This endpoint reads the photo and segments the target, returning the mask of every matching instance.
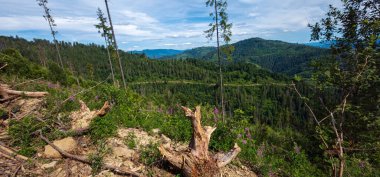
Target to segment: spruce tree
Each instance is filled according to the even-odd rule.
[[[101,36],[104,37],[109,63],[113,82],[115,85],[115,78],[114,73],[113,66],[111,58],[110,49],[112,49],[112,36],[110,32],[110,28],[111,29],[107,24],[107,19],[105,18],[103,13],[100,8],[98,8],[97,13],[99,23],[94,26],[98,29],[98,32],[101,33]]]

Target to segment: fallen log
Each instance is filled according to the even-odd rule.
[[[159,148],[160,153],[173,165],[178,168],[182,170],[183,174],[188,177],[213,177],[220,176],[220,168],[221,168],[231,162],[237,155],[242,149],[236,144],[232,150],[226,154],[220,153],[213,155],[209,153],[208,148],[211,135],[216,128],[215,127],[205,126],[203,127],[201,124],[201,109],[198,105],[194,111],[186,107],[182,107],[186,115],[190,120],[192,124],[193,134],[189,146],[189,150],[180,152],[176,151],[169,146],[169,147],[162,145]]]
[[[18,154],[12,150],[6,147],[2,144],[0,144],[0,153],[11,157],[19,161],[26,161],[29,159],[26,157]]]
[[[20,96],[24,96],[34,98],[38,98],[43,97],[49,94],[47,93],[49,92],[35,92],[23,91],[11,90],[8,85],[2,84],[0,84],[0,95],[1,97],[0,102],[3,102],[12,100]]]
[[[71,154],[61,149],[48,140],[47,138],[43,136],[41,131],[39,131],[40,137],[43,140],[57,151],[64,157],[68,158],[84,163],[91,165],[92,164],[90,160],[85,157],[83,157]],[[142,177],[144,176],[140,174],[135,172],[129,171],[124,170],[118,167],[113,166],[105,164],[103,166],[102,164],[102,169],[109,170],[117,174],[122,175],[126,175],[134,177]]]

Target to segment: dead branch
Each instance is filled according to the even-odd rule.
[[[12,177],[17,177],[17,175],[19,171],[22,167],[22,165],[19,165],[15,171],[12,175]]]
[[[186,107],[182,107],[185,114],[190,120],[192,125],[193,132],[189,147],[187,151],[178,152],[169,146],[169,147],[163,145],[158,148],[161,154],[174,166],[182,170],[183,174],[188,177],[203,176],[207,177],[220,176],[220,168],[226,165],[232,161],[237,155],[241,151],[240,147],[236,143],[234,148],[229,152],[225,154],[221,153],[214,155],[210,155],[208,148],[210,139],[212,134],[216,128],[215,127],[205,126],[203,127],[201,124],[201,110],[200,106],[197,106],[194,111]]]
[[[0,71],[1,70],[7,66],[8,64],[6,62],[6,64],[0,67]]]
[[[39,80],[43,79],[43,77],[38,78],[33,80],[29,80],[21,83],[16,84],[12,86],[10,87],[12,88],[16,88],[14,87],[18,86],[29,83],[38,81]]]
[[[56,150],[64,157],[68,158],[84,163],[91,165],[92,164],[90,160],[85,157],[77,156],[64,151],[52,143],[45,137],[43,136],[41,131],[39,131],[40,135],[41,136],[39,137]],[[136,177],[142,177],[144,176],[135,172],[129,171],[127,171],[110,165],[104,164],[102,167],[103,169],[110,170],[120,175],[126,175]]]
[[[12,150],[6,147],[2,144],[0,144],[0,153],[4,154],[8,156],[10,156],[17,160],[22,161],[26,161],[29,159],[26,157],[18,154]]]

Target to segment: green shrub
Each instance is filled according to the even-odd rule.
[[[149,143],[148,145],[144,147],[141,151],[140,158],[140,162],[148,166],[150,166],[157,162],[160,158],[161,156],[159,151],[157,147],[158,147],[158,144],[154,143]]]
[[[106,154],[110,152],[109,148],[106,145],[105,141],[99,141],[95,144],[97,144],[97,150],[96,152],[89,155],[89,161],[91,162],[92,174],[94,176],[100,172],[103,165],[104,164],[103,159]]]
[[[15,120],[11,120],[9,126],[8,133],[10,136],[12,141],[12,145],[17,146],[18,146],[22,149],[19,152],[20,154],[28,156],[31,156],[36,152],[34,146],[34,137],[33,133],[43,127],[43,124],[36,120],[32,117],[25,117],[19,121]]]
[[[124,141],[124,143],[129,147],[127,148],[132,149],[136,148],[137,145],[136,140],[136,136],[133,132],[129,132],[128,135]]]
[[[9,48],[11,49],[6,49],[1,52],[0,55],[0,66],[4,66],[6,63],[7,65],[3,70],[8,74],[12,74],[23,77],[30,78],[35,78],[44,77],[46,78],[48,74],[48,70],[45,68],[37,65],[28,60],[28,59],[24,58],[18,50]]]

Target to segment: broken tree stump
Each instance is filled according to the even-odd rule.
[[[189,147],[189,151],[178,152],[171,148],[166,146],[166,149],[162,144],[159,148],[160,153],[173,165],[178,168],[182,170],[183,174],[188,177],[213,177],[220,176],[220,168],[226,165],[232,161],[238,154],[242,150],[236,143],[232,150],[226,154],[220,153],[213,155],[209,153],[208,148],[211,135],[216,128],[215,127],[205,126],[203,127],[201,124],[201,109],[198,105],[194,111],[186,107],[182,107],[186,115],[190,120],[192,124],[193,133]]]
[[[82,132],[88,130],[90,125],[91,120],[99,116],[100,117],[102,117],[106,115],[110,109],[111,107],[108,101],[106,101],[101,109],[91,111],[87,106],[82,100],[79,100],[81,106],[79,111],[72,112],[70,116],[72,120],[72,123],[71,130],[75,132]]]

